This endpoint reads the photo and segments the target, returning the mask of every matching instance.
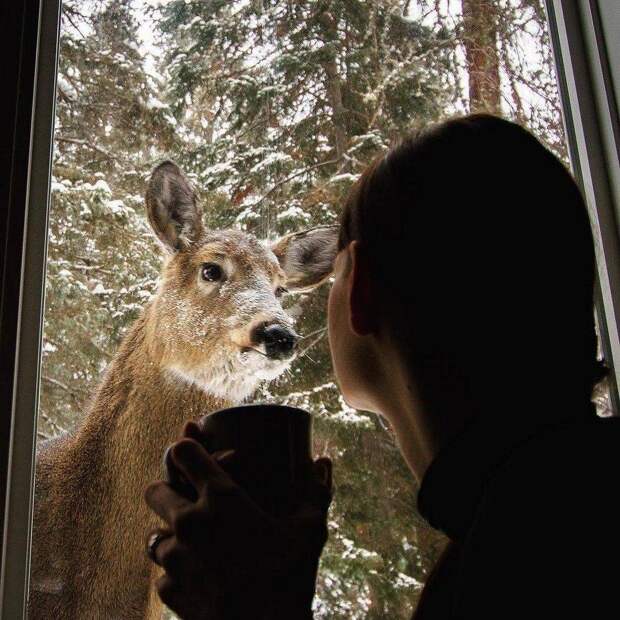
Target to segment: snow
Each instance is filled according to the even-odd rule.
[[[201,176],[204,178],[219,176],[225,174],[236,174],[237,172],[234,166],[229,163],[222,162],[214,165],[207,168],[203,171]]]
[[[330,420],[336,421],[348,424],[351,424],[367,428],[372,428],[373,426],[371,419],[366,414],[358,412],[357,410],[347,405],[342,395],[338,392],[338,401],[341,409],[335,414],[330,415]]]
[[[361,547],[356,547],[353,540],[343,537],[342,536],[341,541],[345,547],[345,550],[342,555],[343,559],[355,560],[360,558],[365,560],[374,559],[380,559],[378,552],[370,551]]]
[[[74,280],[73,283],[75,287],[85,293],[88,292],[88,288],[84,283],[79,280]]]
[[[182,26],[182,28],[190,30],[194,25],[201,23],[205,23],[201,16],[196,16],[187,24]]]
[[[106,202],[106,208],[110,211],[115,215],[126,214],[127,208],[124,204],[122,200],[110,200]]]
[[[306,223],[311,221],[311,216],[301,208],[297,206],[291,206],[277,214],[277,220],[280,221],[290,219],[297,220],[301,220]]]
[[[111,195],[111,190],[109,186],[104,180],[100,179],[92,186],[92,189],[96,191],[100,191],[105,193]],[[87,188],[86,186],[90,184],[84,184],[84,187]]]
[[[276,164],[285,163],[292,161],[291,156],[285,153],[275,151],[271,153],[260,162],[250,169],[250,173],[255,174],[263,172],[268,168]]]
[[[44,341],[43,346],[43,352],[46,353],[50,353],[55,352],[57,351],[57,347],[51,343],[47,341]]]
[[[61,193],[65,192],[68,188],[63,184],[56,181],[52,181],[51,186],[51,190],[52,192]]]
[[[355,183],[359,178],[361,174],[346,173],[341,173],[343,174],[336,175],[330,178],[330,183],[346,182]]]
[[[163,109],[169,107],[164,103],[158,99],[152,96],[149,96],[148,100],[146,102],[146,107],[149,109]]]
[[[420,589],[423,587],[423,583],[416,579],[412,577],[401,572],[400,571],[397,575],[394,585],[398,588],[413,588]]]
[[[95,287],[90,291],[94,295],[105,295],[115,292],[111,289],[105,289],[101,282],[98,282]]]
[[[383,137],[377,133],[371,133],[362,134],[357,136],[352,140],[353,144],[358,145],[361,143],[365,143],[369,142],[374,145],[383,145],[384,141]]]
[[[60,91],[65,95],[71,98],[77,98],[79,95],[77,91],[67,79],[60,73],[59,73],[57,77],[57,86]]]
[[[240,225],[242,228],[244,223],[253,221],[254,220],[260,219],[260,214],[254,212],[252,205],[242,211],[235,219],[236,224]]]

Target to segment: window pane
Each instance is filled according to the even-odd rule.
[[[161,453],[184,419],[207,412],[203,409],[176,411],[185,396],[163,402],[151,347],[174,347],[166,338],[172,324],[194,338],[192,319],[183,303],[160,323],[161,331],[147,331],[144,311],[153,314],[163,254],[145,218],[144,197],[150,172],[162,159],[175,159],[195,186],[209,229],[237,228],[267,240],[318,225],[335,224],[346,193],[367,165],[405,133],[458,113],[485,111],[501,114],[527,126],[566,162],[567,157],[543,0],[334,0],[329,3],[268,1],[124,0],[84,3],[64,0],[51,211],[41,402],[38,432],[41,441],[35,511],[33,597],[43,605],[66,595],[76,582],[93,585],[77,591],[88,614],[128,617],[129,604],[138,605],[148,577],[142,547],[146,529],[141,489],[160,474]],[[330,539],[323,555],[315,604],[317,618],[410,618],[425,580],[446,541],[422,522],[415,509],[417,488],[385,423],[374,415],[350,409],[340,396],[331,370],[325,325],[326,285],[310,293],[290,295],[282,302],[303,338],[296,361],[276,379],[260,384],[253,398],[297,405],[314,413],[314,454],[326,454],[334,460],[336,494],[330,515]],[[98,543],[123,527],[123,560]],[[102,608],[88,598],[102,591]],[[140,373],[131,361],[139,349]],[[212,348],[204,363],[223,352]],[[67,525],[51,532],[55,518]],[[170,414],[148,418],[150,410]],[[211,409],[224,404],[217,394]],[[69,439],[46,441],[69,433]]]

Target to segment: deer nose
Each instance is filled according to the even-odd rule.
[[[253,339],[259,344],[264,344],[266,353],[269,358],[276,359],[286,359],[291,357],[295,348],[297,341],[297,335],[289,329],[279,324],[264,324],[259,326],[254,330]]]

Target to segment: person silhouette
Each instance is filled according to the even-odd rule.
[[[418,509],[431,526],[445,533],[450,541],[425,586],[413,618],[620,617],[614,566],[620,556],[620,504],[614,494],[620,486],[620,421],[599,418],[591,401],[593,387],[607,372],[598,359],[594,311],[595,253],[587,210],[576,184],[562,163],[529,132],[513,123],[488,115],[469,115],[444,122],[407,137],[368,167],[351,191],[343,209],[333,283],[328,302],[329,341],[335,373],[344,398],[351,407],[379,413],[391,424],[401,453],[419,484]],[[146,502],[166,523],[149,537],[150,556],[166,570],[157,585],[161,599],[183,618],[311,618],[318,561],[327,536],[326,521],[331,493],[331,463],[326,459],[316,460],[316,485],[300,513],[277,523],[259,511],[226,473],[226,461],[235,455],[210,455],[200,446],[197,426],[190,422],[171,452],[175,464],[196,487],[199,499],[189,503],[162,480],[147,487]]]

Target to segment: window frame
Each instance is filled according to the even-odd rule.
[[[13,113],[5,119],[9,135],[7,159],[0,173],[6,181],[6,207],[2,236],[1,345],[3,379],[0,405],[6,414],[2,417],[0,472],[2,482],[1,511],[3,528],[0,585],[0,619],[25,618],[29,578],[37,410],[39,397],[40,354],[41,348],[53,136],[60,19],[60,0],[24,0],[11,3],[2,19],[9,51],[5,58],[16,58],[16,67],[7,88]]]
[[[0,420],[0,512],[3,531],[1,553],[0,596],[0,619],[25,618],[29,575],[34,473],[49,205],[61,0],[14,0],[6,23],[10,58],[19,58],[9,92],[14,113],[4,120],[9,138],[9,155],[0,172],[6,182],[7,211],[3,214],[2,243],[3,259],[0,316],[3,381],[0,396],[0,410],[7,412]],[[612,399],[615,413],[619,411],[617,390],[620,368],[620,238],[617,223],[620,218],[620,148],[618,114],[597,0],[545,0],[558,78],[568,145],[574,173],[583,190],[592,218],[597,245],[599,282],[598,306],[603,351],[612,368]]]
[[[590,213],[596,247],[598,276],[596,304],[602,352],[609,367],[610,396],[614,416],[620,412],[618,390],[620,383],[620,239],[618,223],[620,219],[620,119],[610,70],[609,49],[613,43],[620,52],[620,41],[605,41],[598,0],[545,0],[555,62],[567,143],[573,173],[582,190]]]

